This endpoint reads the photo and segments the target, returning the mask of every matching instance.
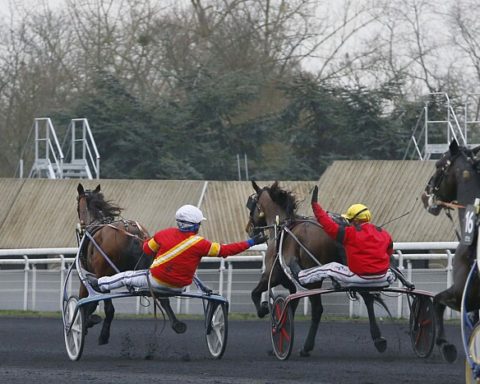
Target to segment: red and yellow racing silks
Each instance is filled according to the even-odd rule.
[[[217,256],[224,257],[237,254],[249,248],[250,244],[246,241],[228,244],[220,244],[216,242],[212,242],[193,232],[183,232],[173,227],[158,232],[150,239],[144,242],[143,247],[144,252],[155,257],[150,269],[151,275],[161,283],[176,287],[183,287],[192,284],[193,277],[203,256]]]
[[[344,227],[344,235],[341,241],[345,249],[347,261],[347,265],[352,272],[358,275],[369,275],[384,274],[390,266],[390,257],[393,251],[393,244],[390,234],[385,230],[367,222],[368,223],[355,224]],[[331,218],[322,208],[318,203],[312,203],[313,212],[318,221],[330,237],[336,240],[340,225]]]

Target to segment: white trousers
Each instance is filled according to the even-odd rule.
[[[124,286],[130,288],[145,289],[149,289],[149,281],[153,289],[155,288],[172,290],[181,292],[183,288],[173,288],[159,283],[156,279],[152,278],[148,269],[143,270],[127,271],[110,276],[106,276],[98,278],[98,285],[100,290],[104,292]]]
[[[339,283],[343,287],[357,286],[374,287],[386,287],[395,281],[395,276],[390,269],[385,274],[362,276],[360,276],[350,271],[348,267],[342,264],[336,262],[332,262],[324,265],[303,270],[300,271],[298,275],[299,282],[303,285],[321,281],[327,277],[329,277]]]

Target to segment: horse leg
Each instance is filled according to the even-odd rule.
[[[185,332],[187,328],[186,324],[185,323],[178,320],[170,305],[170,302],[168,298],[161,298],[157,299],[159,300],[161,306],[165,311],[170,322],[172,328],[176,333],[180,334]]]
[[[434,311],[437,328],[436,344],[440,349],[441,353],[443,357],[447,362],[452,363],[456,360],[457,356],[457,351],[455,345],[449,343],[446,337],[444,325],[444,312],[446,307],[446,303],[451,303],[453,293],[452,286],[446,290],[439,293],[433,298]]]
[[[365,303],[367,310],[369,321],[371,337],[377,350],[382,353],[386,350],[387,346],[387,342],[385,338],[382,337],[379,327],[377,323],[374,308],[374,300],[375,300],[373,295],[368,293],[360,293]]]
[[[251,298],[254,304],[259,318],[263,318],[269,313],[268,302],[261,302],[261,297],[262,293],[268,289],[268,276],[264,273],[262,275],[260,280],[256,287],[252,290],[251,294]]]
[[[99,315],[93,313],[95,310],[98,304],[98,302],[91,302],[93,303],[86,304],[84,307],[86,323],[86,329],[90,328],[99,323],[103,320],[102,319]],[[79,296],[80,298],[84,298],[88,296],[88,293],[85,287],[81,283],[80,287]]]
[[[323,312],[323,307],[320,295],[314,295],[309,297],[311,305],[311,321],[309,330],[303,347],[300,351],[300,356],[304,357],[308,357],[313,349],[315,344],[315,339],[321,319]]]
[[[110,327],[114,317],[115,310],[111,299],[106,299],[108,300],[104,300],[104,306],[105,318],[103,322],[102,329],[98,340],[98,344],[101,345],[107,344],[109,340],[110,334]]]

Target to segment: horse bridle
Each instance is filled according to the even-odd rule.
[[[258,202],[258,193],[253,193],[255,194],[250,195],[247,201],[246,206],[249,210],[250,218],[253,218],[256,209],[258,212],[258,217],[263,219],[265,215],[260,206]]]
[[[88,212],[88,202],[89,196],[93,192],[89,190],[85,190],[82,194],[77,196],[77,215],[78,213],[80,227],[81,227],[83,231],[87,226],[91,224],[92,223],[87,223],[83,220],[80,217],[80,201],[81,199],[85,199],[85,200],[87,215],[91,216]]]
[[[451,166],[458,157],[462,155],[467,157],[469,156],[462,151],[459,152],[459,153],[449,159],[446,159],[444,163],[435,173],[430,179],[425,189],[425,193],[428,198],[428,207],[441,206],[448,209],[463,208],[465,207],[459,204],[452,201],[448,202],[440,200],[437,194],[443,181],[447,175],[449,170]],[[443,159],[443,158],[439,160],[440,163]]]
[[[280,252],[278,251],[279,243],[281,249],[282,240],[285,234],[285,233],[293,238],[293,239],[305,252],[317,265],[321,265],[318,261],[308,248],[302,243],[292,231],[289,227],[289,222],[287,221],[280,223],[278,221],[270,225],[260,226],[256,226],[253,221],[253,217],[256,209],[258,212],[258,216],[261,220],[265,217],[265,213],[262,210],[258,200],[260,193],[255,193],[249,196],[246,206],[250,212],[250,218],[254,229],[264,230],[269,228],[274,230],[274,237],[277,250],[274,265],[280,257]],[[359,214],[364,211],[363,209]],[[272,269],[270,273],[274,270]],[[315,222],[315,224],[319,224]]]

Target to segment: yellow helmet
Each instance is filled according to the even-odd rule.
[[[365,205],[361,204],[353,204],[348,208],[346,213],[341,216],[351,221],[360,221],[367,222],[371,221],[372,217],[371,213],[367,207]]]

